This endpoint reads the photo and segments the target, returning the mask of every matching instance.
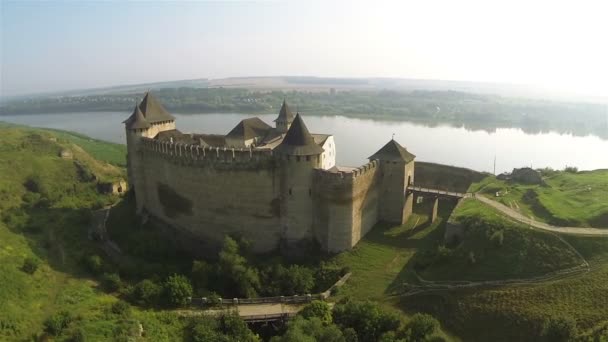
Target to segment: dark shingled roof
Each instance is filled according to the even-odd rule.
[[[281,153],[292,155],[313,155],[320,154],[324,151],[323,148],[316,144],[313,137],[309,132],[301,117],[298,112],[285,137],[279,146],[275,150]]]
[[[373,155],[367,158],[371,160],[394,161],[403,161],[408,163],[414,160],[415,156],[409,152],[403,147],[398,143],[392,139]]]
[[[218,147],[225,146],[226,143],[224,135],[208,134],[199,134],[195,136],[200,139],[202,147],[203,146],[207,146]]]
[[[267,124],[263,121],[257,117],[245,119],[240,122],[226,135],[226,138],[238,139],[243,141],[255,138],[256,137],[263,137],[272,127]]]
[[[176,119],[170,114],[169,114],[159,101],[149,92],[147,92],[139,106],[141,111],[148,122],[153,123],[164,121],[171,121]]]
[[[150,127],[150,123],[144,118],[143,114],[139,108],[137,104],[136,104],[133,112],[129,118],[124,121],[123,121],[128,129],[141,129],[148,128]]]
[[[285,100],[284,100],[281,107],[279,114],[279,116],[273,121],[282,121],[291,122],[294,120],[294,116],[290,109],[289,108]]]

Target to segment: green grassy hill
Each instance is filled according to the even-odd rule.
[[[510,207],[518,210],[541,221],[558,226],[566,226],[608,228],[608,170],[580,171],[575,173],[560,171],[544,172],[544,185],[528,185],[499,180],[492,176],[487,177],[481,181],[472,185],[470,191],[479,192],[501,202]],[[500,197],[495,197],[498,192]]]
[[[75,336],[85,335],[89,341],[119,340],[139,322],[145,326],[147,335],[154,341],[172,341],[183,332],[179,323],[171,324],[176,319],[173,315],[135,309],[129,315],[113,313],[111,309],[117,298],[100,290],[101,286],[84,268],[81,261],[83,257],[98,252],[95,245],[87,239],[87,230],[90,220],[91,210],[115,202],[118,197],[97,192],[97,182],[126,178],[125,170],[116,164],[124,164],[124,146],[92,140],[75,134],[2,124],[0,132],[0,341],[28,341],[43,338],[46,325],[68,311],[71,321],[53,341],[66,341]],[[65,159],[60,156],[60,151],[71,151],[71,158]]]

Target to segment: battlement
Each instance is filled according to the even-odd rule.
[[[244,148],[209,147],[192,144],[181,143],[165,141],[159,141],[152,138],[141,138],[140,146],[143,151],[156,153],[165,156],[186,161],[194,161],[200,163],[244,163],[273,160],[273,152],[270,150],[256,150]]]
[[[373,160],[352,170],[344,171],[334,171],[322,169],[314,169],[314,176],[323,180],[335,181],[346,180],[352,180],[371,172],[375,171],[378,168],[379,164],[377,160]]]

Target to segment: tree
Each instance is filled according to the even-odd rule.
[[[303,294],[310,293],[315,284],[314,279],[313,273],[310,269],[303,266],[295,265],[291,265],[287,270],[283,279],[281,279],[285,293],[284,294],[288,295]]]
[[[274,342],[290,342],[294,341],[301,342],[347,342],[339,328],[335,324],[325,325],[320,319],[313,317],[310,319],[306,319],[298,315],[295,319],[288,323],[288,327],[287,330],[283,336],[275,336],[269,341]]]
[[[355,329],[359,342],[368,342],[377,341],[381,335],[387,332],[396,330],[400,325],[400,320],[398,315],[392,312],[383,311],[377,304],[370,302],[354,302],[352,301],[345,304],[335,306],[333,312],[333,321],[343,329],[350,328]]]
[[[411,317],[410,321],[406,324],[405,329],[408,331],[412,341],[423,341],[431,335],[436,332],[440,325],[436,319],[430,315],[421,313],[417,313]]]
[[[100,274],[103,269],[103,262],[100,256],[98,255],[91,255],[87,257],[86,257],[84,261],[87,268],[91,273],[96,274]]]
[[[305,306],[300,312],[300,315],[305,318],[308,319],[315,317],[321,320],[323,324],[327,325],[332,323],[332,315],[330,305],[323,301],[316,300]]]
[[[576,323],[573,319],[565,318],[559,318],[555,319],[550,319],[544,322],[542,332],[541,334],[545,341],[558,342],[566,341],[570,341],[574,340],[578,332]]]
[[[127,302],[120,300],[112,304],[111,308],[111,312],[114,314],[124,316],[128,316],[131,308]]]
[[[228,236],[224,240],[223,248],[219,254],[219,268],[218,273],[222,275],[223,284],[222,288],[228,293],[243,297],[253,297],[257,295],[257,290],[260,286],[259,277],[257,270],[249,266],[245,258],[239,254],[239,246],[235,240]]]
[[[230,338],[231,341],[250,342],[254,342],[259,341],[259,338],[250,330],[245,322],[236,314],[226,314],[219,317],[219,328],[222,333]]]
[[[164,289],[167,301],[170,305],[175,306],[180,306],[187,305],[190,301],[193,292],[192,287],[189,280],[184,276],[175,274],[168,277],[164,284]]]

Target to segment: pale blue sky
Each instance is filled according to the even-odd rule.
[[[583,94],[604,95],[608,93],[608,48],[606,43],[608,28],[608,7],[601,1],[492,1],[472,0],[454,1],[338,2],[330,1],[274,2],[31,2],[1,0],[1,94],[6,95],[172,80],[240,76],[307,75],[342,77],[394,77],[485,81],[534,84]]]

